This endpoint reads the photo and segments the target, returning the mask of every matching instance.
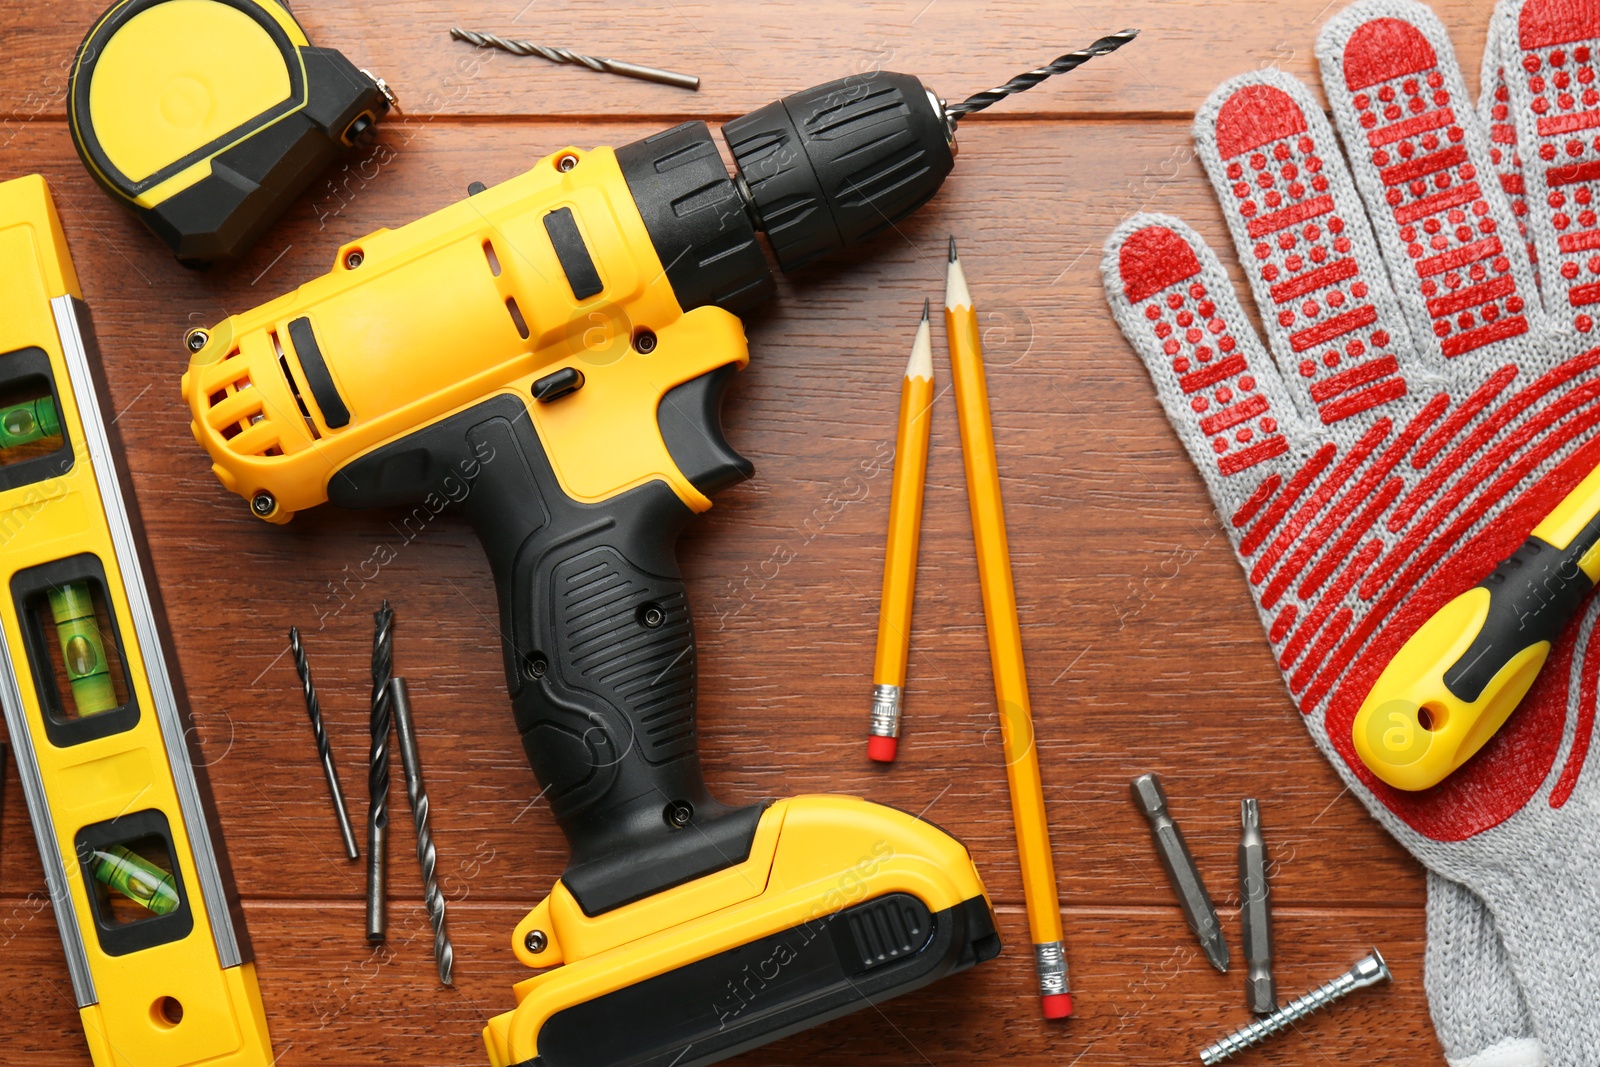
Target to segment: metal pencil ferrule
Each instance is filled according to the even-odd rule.
[[[894,685],[876,685],[873,691],[873,703],[871,713],[870,732],[871,736],[897,738],[901,719],[901,687]]]
[[[1069,992],[1067,965],[1065,959],[1063,941],[1034,944],[1040,996],[1062,995]]]

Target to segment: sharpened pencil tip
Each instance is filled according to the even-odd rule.
[[[930,302],[928,298],[925,298],[923,312],[922,310],[921,322],[925,324],[930,321]]]
[[[958,257],[957,252],[956,240],[953,235],[949,238],[948,253],[948,261],[953,263],[957,261]]]

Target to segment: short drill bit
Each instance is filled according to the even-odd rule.
[[[418,858],[423,881],[425,907],[434,932],[434,953],[441,983],[448,986],[452,983],[453,949],[446,926],[445,901],[436,880],[436,852],[429,823],[430,804],[423,780],[414,724],[405,679],[397,677],[390,682],[388,688],[400,752],[407,795],[415,826]]]
[[[1135,801],[1148,820],[1160,860],[1178,897],[1182,911],[1208,959],[1217,970],[1226,972],[1229,964],[1229,953],[1214,906],[1204,886],[1182,833],[1168,811],[1167,799],[1158,776],[1151,772],[1133,779],[1131,787]]]
[[[372,686],[370,702],[369,799],[366,927],[366,938],[369,943],[380,943],[386,939],[386,886],[385,881],[386,835],[388,822],[387,801],[389,786],[389,738],[392,716],[388,684],[392,674],[392,639],[393,613],[385,598],[379,611],[374,614],[375,629],[372,659]]]
[[[1374,947],[1369,955],[1360,960],[1347,972],[1291,1002],[1273,1014],[1253,1022],[1202,1050],[1199,1055],[1202,1063],[1211,1067],[1281,1031],[1318,1010],[1343,998],[1352,992],[1390,979],[1391,975],[1380,953]]]
[[[297,627],[291,627],[289,637],[295,668],[300,680],[315,742],[324,771],[348,859],[355,860],[359,858],[359,850],[325,730],[318,698],[311,676],[308,662]]]
[[[1070,72],[1093,58],[1110,54],[1132,41],[1141,32],[1136,29],[1126,29],[1099,39],[1087,47],[1060,57],[1045,66],[1020,74],[1004,84],[988,91],[978,93],[959,103],[945,106],[946,120],[952,130],[964,116],[991,106],[1006,97],[1029,89],[1050,77]]]
[[[1248,967],[1246,986],[1248,1009],[1256,1014],[1272,1014],[1277,1008],[1272,967],[1270,892],[1267,874],[1265,846],[1261,831],[1258,802],[1254,798],[1241,801],[1242,831],[1238,854],[1244,951]]]
[[[526,40],[510,39],[492,34],[481,33],[454,27],[449,31],[453,39],[465,41],[479,47],[489,47],[524,56],[537,56],[556,63],[577,64],[597,72],[616,74],[697,91],[700,83],[699,77],[611,59],[585,55],[563,48],[542,46]]]

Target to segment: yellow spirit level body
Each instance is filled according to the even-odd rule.
[[[273,1061],[262,1002],[205,783],[192,753],[188,707],[164,633],[164,613],[146,574],[138,517],[112,437],[105,386],[91,358],[92,334],[56,212],[43,178],[30,176],[0,184],[0,409],[24,402],[59,413],[52,434],[0,454],[0,694],[89,1048],[97,1067],[268,1067]],[[82,678],[97,680],[96,700],[82,703]],[[65,602],[83,604],[63,622]]]

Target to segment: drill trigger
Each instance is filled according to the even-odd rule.
[[[669,455],[687,480],[707,497],[753,476],[754,466],[750,460],[735,451],[724,436],[721,423],[721,408],[724,391],[738,370],[738,365],[729,363],[678,385],[663,396],[658,408],[658,426]]]

